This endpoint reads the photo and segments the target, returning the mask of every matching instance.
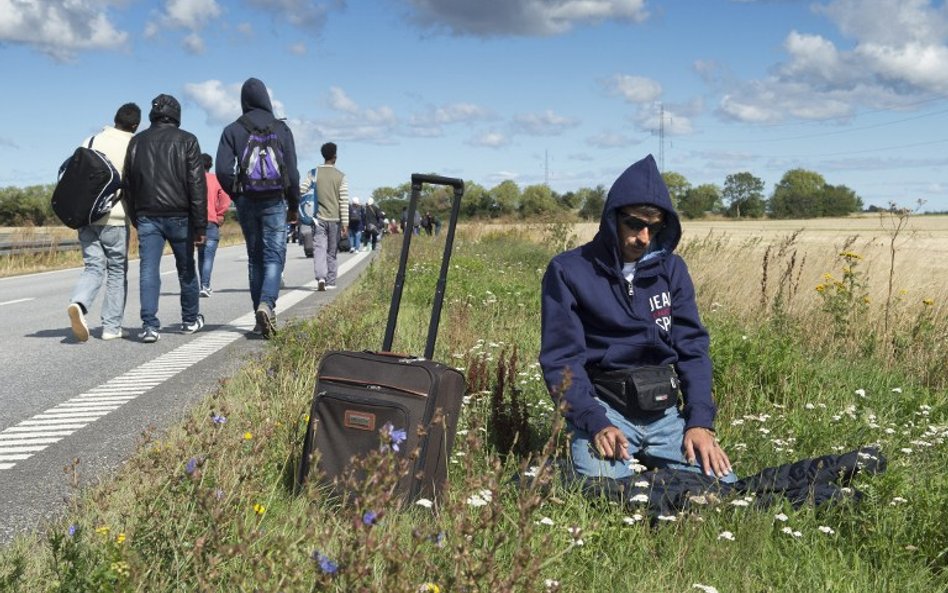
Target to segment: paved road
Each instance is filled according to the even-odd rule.
[[[163,327],[160,341],[153,345],[139,342],[138,260],[129,263],[129,296],[125,317],[128,338],[106,342],[99,339],[101,293],[87,318],[93,335],[87,343],[78,343],[71,334],[65,308],[81,269],[75,269],[0,279],[0,544],[8,542],[16,533],[38,526],[45,517],[56,516],[70,490],[63,468],[78,456],[84,482],[107,475],[129,456],[142,432],[152,427],[160,429],[181,418],[185,409],[213,389],[220,377],[229,376],[249,354],[264,347],[267,342],[248,333],[254,324],[246,276],[246,254],[242,245],[218,250],[213,278],[214,296],[200,301],[208,325],[193,336],[180,333],[179,291],[172,255],[163,256],[159,314]],[[369,263],[372,253],[340,254],[339,291],[314,292],[312,260],[305,258],[299,245],[288,245],[286,285],[278,302],[278,327],[287,319],[312,316],[325,304],[343,293]]]

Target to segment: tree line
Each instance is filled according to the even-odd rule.
[[[768,197],[764,194],[765,182],[747,171],[727,175],[723,185],[705,184],[694,186],[682,175],[676,172],[662,173],[673,203],[683,217],[695,219],[714,213],[733,218],[806,218],[843,216],[863,210],[863,201],[853,190],[843,185],[831,185],[818,173],[802,169],[794,169],[786,172]],[[529,185],[521,189],[513,180],[506,180],[489,189],[475,182],[466,181],[460,214],[466,218],[540,218],[574,214],[583,219],[594,220],[600,217],[608,189],[602,185],[559,193],[544,184]],[[0,188],[0,226],[39,226],[60,224],[51,210],[50,198],[55,185],[47,184],[22,188],[12,187]],[[409,182],[393,187],[377,187],[371,195],[387,216],[399,219],[406,208],[411,189]],[[449,211],[453,193],[449,187],[423,185],[418,210],[442,217]]]
[[[802,169],[794,169],[786,172],[769,197],[764,194],[765,182],[747,171],[726,176],[723,187],[713,184],[692,185],[684,176],[676,172],[662,173],[673,203],[683,217],[693,219],[715,214],[733,218],[810,218],[843,216],[863,210],[863,200],[847,186],[828,184],[820,173]],[[572,212],[585,220],[599,219],[608,191],[603,185],[561,193],[554,191],[545,184],[528,185],[522,189],[512,180],[506,180],[489,189],[474,182],[465,182],[465,192],[462,202],[462,216],[473,218],[497,218],[508,217],[535,218]],[[394,187],[378,187],[371,196],[389,216],[403,211],[410,194],[410,182]],[[420,211],[445,212],[450,208],[451,193],[449,189],[424,186],[420,198]]]

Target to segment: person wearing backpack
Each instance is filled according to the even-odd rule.
[[[78,229],[78,237],[82,248],[84,268],[74,289],[67,310],[73,334],[80,343],[87,341],[90,334],[85,316],[105,281],[105,291],[101,308],[102,340],[110,340],[123,337],[122,323],[127,295],[127,257],[129,240],[128,219],[125,209],[120,198],[108,214]],[[129,142],[140,124],[142,110],[134,103],[126,103],[119,108],[114,117],[114,126],[104,126],[102,131],[83,141],[82,146],[92,146],[107,157],[116,169],[121,170]]]
[[[245,240],[248,257],[248,280],[256,323],[253,332],[269,339],[276,331],[276,305],[285,263],[288,223],[296,223],[300,198],[296,150],[292,132],[283,120],[276,118],[266,86],[258,78],[248,78],[241,88],[241,106],[243,115],[223,130],[218,146],[215,169],[222,187],[232,198],[237,208],[238,218]]]
[[[315,192],[317,208],[313,226],[314,248],[314,272],[318,290],[332,290],[336,288],[338,266],[337,260],[339,237],[348,237],[349,209],[348,183],[345,174],[334,166],[337,159],[337,144],[328,141],[320,149],[325,163],[310,171],[300,185],[300,193]]]
[[[160,263],[165,244],[170,244],[175,261],[180,288],[181,332],[191,334],[204,327],[204,319],[199,310],[199,283],[194,259],[194,249],[205,241],[207,222],[207,194],[205,176],[199,143],[194,134],[180,129],[181,113],[180,103],[172,95],[160,94],[153,101],[149,115],[150,127],[133,138],[129,145],[124,167],[127,206],[138,233],[140,264],[140,289],[142,332],[138,335],[144,343],[156,343],[160,336],[160,322],[157,316],[161,284]]]

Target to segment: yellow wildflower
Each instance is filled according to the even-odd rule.
[[[123,544],[126,540],[126,535],[123,533],[119,533],[116,537],[116,542],[119,544]]]
[[[255,503],[253,506],[253,509],[255,513],[262,516],[266,511],[266,510],[265,506],[259,503]]]
[[[251,440],[253,437],[252,433],[250,431],[246,431],[243,436],[244,440]]]
[[[421,585],[417,588],[418,593],[440,593],[441,591],[440,587],[436,583],[428,582]]]
[[[110,528],[107,526],[100,526],[95,529],[96,533],[100,535],[106,536],[110,533]]]
[[[934,305],[934,299],[930,298],[926,298],[922,300],[922,303],[927,306],[931,306]]]
[[[816,291],[821,293],[825,291],[826,287],[824,284],[818,284],[815,288]]]

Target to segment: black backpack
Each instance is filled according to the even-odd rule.
[[[237,173],[235,190],[238,194],[262,197],[282,197],[287,186],[287,177],[282,143],[272,126],[257,127],[245,114],[237,120],[249,133],[247,142],[241,155]]]
[[[68,227],[76,229],[89,224],[107,214],[118,200],[118,191],[121,187],[121,178],[119,172],[104,154],[92,148],[93,137],[86,147],[79,146],[70,157],[60,166],[58,181],[51,198],[52,209],[58,218]]]

